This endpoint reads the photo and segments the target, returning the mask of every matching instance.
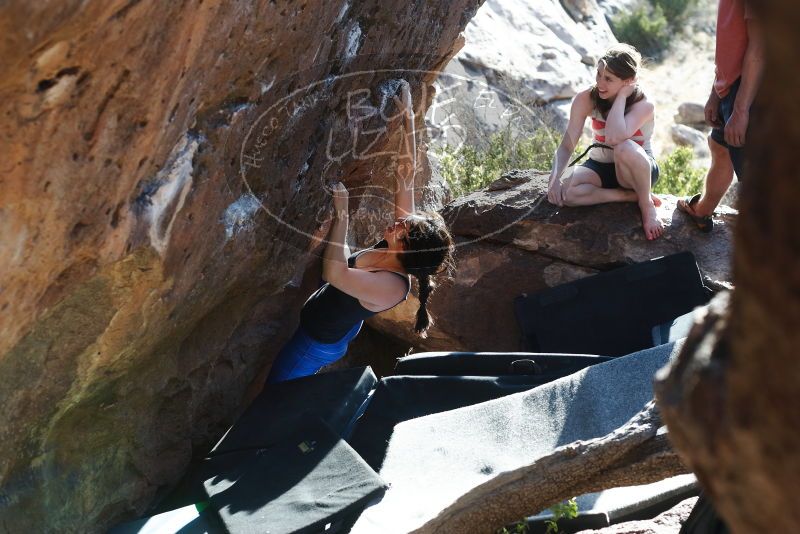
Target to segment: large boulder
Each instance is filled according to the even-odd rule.
[[[703,275],[714,288],[729,287],[732,279],[730,260],[733,225],[737,211],[721,205],[715,217],[715,228],[713,234],[701,234],[686,216],[676,210],[677,197],[665,196],[658,212],[666,227],[665,236],[655,241],[647,241],[643,233],[638,207],[634,203],[604,205],[576,208],[559,208],[546,201],[547,174],[534,171],[512,171],[504,181],[515,185],[505,190],[479,191],[448,204],[442,211],[458,241],[456,273],[451,281],[440,286],[431,298],[430,309],[436,320],[426,339],[415,338],[412,327],[418,301],[412,298],[405,303],[370,319],[371,327],[425,350],[511,351],[521,349],[521,338],[512,310],[513,298],[524,292],[531,293],[616,267],[686,250],[693,252]]]
[[[695,102],[683,102],[678,107],[678,111],[674,118],[676,123],[691,126],[697,128],[703,128],[706,126],[705,119],[705,107],[703,104]]]
[[[704,157],[708,157],[710,153],[707,142],[707,136],[700,131],[692,127],[682,124],[673,124],[670,130],[672,139],[677,145],[690,147],[697,156]]]
[[[522,94],[528,102],[543,103],[562,98],[572,98],[581,86],[591,84],[593,69],[604,48],[615,40],[602,11],[594,1],[578,2],[560,2],[556,0],[529,2],[522,0],[486,0],[465,29],[466,44],[455,60],[482,71],[488,80],[501,88],[515,81],[519,83]]]
[[[363,209],[365,234],[391,195],[392,151],[399,140],[398,120],[390,118],[393,94],[403,78],[411,83],[422,119],[435,73],[463,44],[458,35],[479,7],[480,0],[426,0],[422,2],[260,2],[208,0],[201,2],[62,0],[42,3],[16,0],[0,3],[0,67],[3,73],[0,107],[0,228],[0,526],[8,532],[98,532],[116,521],[142,512],[156,492],[177,481],[195,450],[203,453],[234,419],[294,326],[303,297],[303,274],[331,203],[325,184],[342,178],[353,192],[355,209],[369,182],[369,197],[384,203]]]
[[[566,115],[564,107],[576,93],[593,83],[595,65],[605,48],[616,41],[606,19],[606,11],[593,0],[572,0],[568,1],[486,0],[465,29],[466,45],[448,64],[438,82],[439,89],[433,110],[428,117],[428,126],[436,143],[454,146],[465,140],[472,144],[478,143],[489,134],[505,127],[519,118],[519,109],[539,115],[547,122],[560,124]],[[529,106],[553,103],[552,108],[531,110]],[[527,126],[535,127],[537,121]]]

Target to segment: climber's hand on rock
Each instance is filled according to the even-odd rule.
[[[333,205],[335,212],[337,218],[343,218],[348,215],[349,203],[349,194],[343,183],[338,182],[332,185],[331,189],[333,197]]]
[[[413,105],[410,86],[407,81],[402,80],[400,87],[400,97],[394,96],[394,99],[396,107],[401,116],[411,118],[413,117]]]

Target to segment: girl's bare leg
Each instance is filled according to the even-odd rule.
[[[663,225],[658,218],[651,189],[651,170],[649,157],[643,149],[633,141],[628,140],[613,147],[617,177],[621,187],[628,189],[632,189],[635,194],[641,213],[645,235],[648,240],[655,240],[663,234]]]
[[[572,206],[582,206],[613,202],[636,202],[637,198],[635,191],[628,189],[612,189],[602,188],[600,177],[592,170],[585,167],[576,166],[573,171],[572,176],[566,179],[564,184],[565,192],[565,205]]]

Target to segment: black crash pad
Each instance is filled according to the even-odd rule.
[[[344,436],[370,392],[377,384],[377,380],[370,367],[364,367],[314,375],[274,384],[268,384],[239,419],[212,450],[210,456],[243,449],[268,446],[285,438],[286,433],[293,430],[298,418],[308,414],[319,416],[338,436]]]
[[[209,459],[216,468],[217,475],[205,481],[204,485],[210,501],[209,508],[215,510],[225,527],[232,534],[268,533],[273,534],[303,533],[307,534],[323,532],[327,524],[358,512],[371,500],[382,495],[386,488],[384,483],[372,469],[338,436],[317,417],[305,418],[285,439],[271,447],[217,455]]]
[[[652,347],[652,329],[706,303],[710,297],[710,291],[704,287],[694,256],[688,251],[631,265],[585,278],[532,294],[523,294],[514,300],[515,314],[523,336],[523,344],[526,350],[536,352],[584,353],[608,356],[620,356]]]
[[[701,492],[698,499],[689,516],[680,529],[679,534],[729,534],[730,532],[727,526],[716,511],[705,493]]]
[[[340,438],[346,436],[378,381],[369,367],[365,367],[318,374],[267,386],[210,452],[209,457],[236,451],[268,447],[285,439],[287,435],[296,430],[302,418],[310,415],[319,416]],[[215,474],[215,464],[208,458],[193,461],[178,485],[149,512],[152,513],[165,512],[205,500],[203,481]]]

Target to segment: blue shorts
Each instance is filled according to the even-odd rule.
[[[741,180],[744,166],[744,147],[733,147],[727,144],[724,138],[724,127],[714,127],[710,133],[711,138],[719,144],[728,149],[737,179]],[[718,113],[723,124],[726,124],[732,115],[733,109],[741,79],[737,79],[731,86],[727,95],[721,99]],[[752,122],[752,107],[751,109],[750,119]]]
[[[613,162],[609,163],[599,162],[590,158],[581,165],[597,173],[601,181],[601,187],[610,189],[617,188],[621,188],[617,178],[615,165]],[[660,171],[657,163],[654,158],[648,157],[651,169],[651,187],[658,181]]]
[[[362,326],[364,321],[359,321],[342,339],[334,343],[322,343],[312,338],[299,326],[292,337],[282,349],[273,364],[266,383],[275,383],[316,374],[321,368],[342,358],[347,351],[349,342],[356,337]]]

